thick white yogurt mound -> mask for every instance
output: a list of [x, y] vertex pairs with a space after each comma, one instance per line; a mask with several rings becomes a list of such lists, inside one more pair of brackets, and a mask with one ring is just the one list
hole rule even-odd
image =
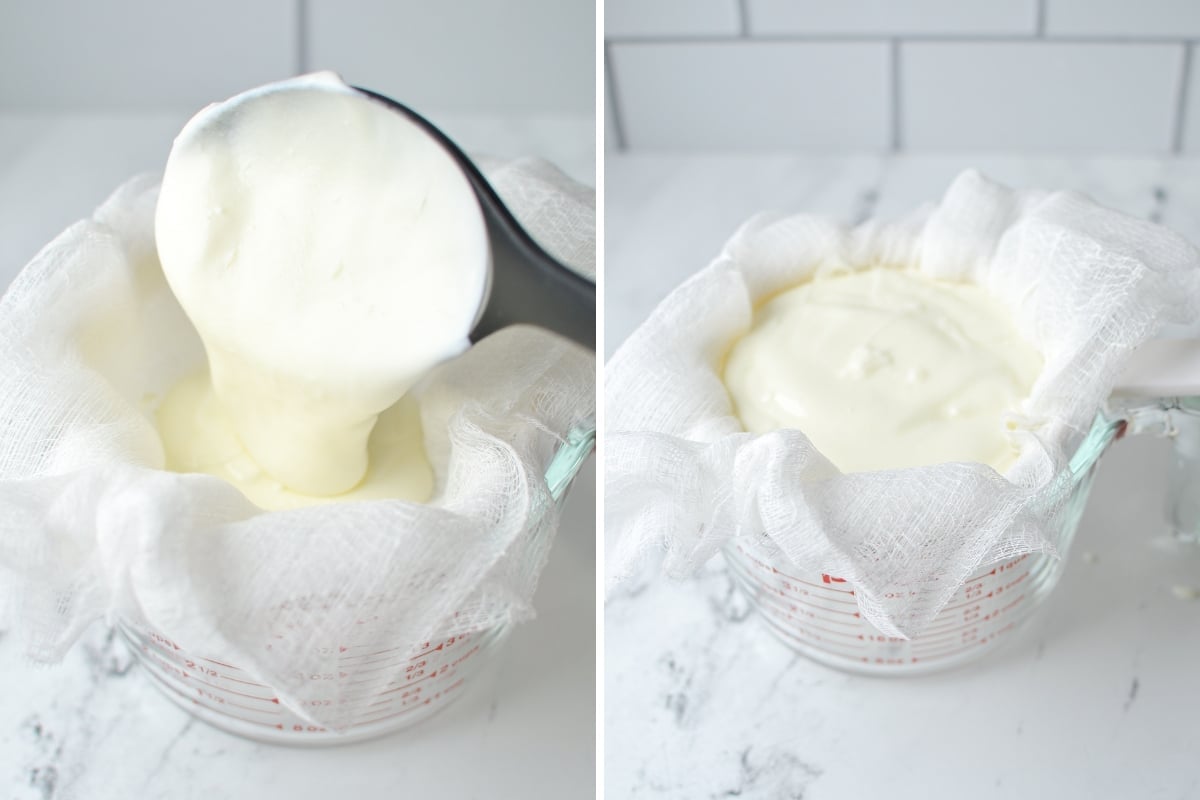
[[416, 124], [324, 73], [265, 86], [199, 112], [177, 137], [166, 167], [155, 220], [158, 251], [169, 285], [204, 340], [216, 396], [252, 460], [289, 490], [326, 497], [348, 491], [362, 480], [368, 468], [368, 438], [380, 413], [394, 404], [431, 366], [462, 351], [486, 292], [489, 272], [486, 229], [474, 192], [452, 158]]
[[1043, 366], [1042, 355], [1021, 338], [1004, 306], [977, 285], [933, 280], [913, 271], [873, 267], [854, 273], [822, 276], [773, 297], [757, 310], [752, 330], [732, 347], [725, 364], [724, 381], [746, 430], [757, 433], [783, 428], [799, 429], [844, 473], [967, 461], [986, 463], [1002, 473], [1018, 455], [1005, 420], [1027, 397]]

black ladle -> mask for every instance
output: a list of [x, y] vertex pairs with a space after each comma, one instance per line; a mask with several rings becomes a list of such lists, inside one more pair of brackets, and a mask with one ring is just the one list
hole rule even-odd
[[353, 88], [409, 118], [439, 143], [458, 165], [469, 181], [478, 199], [485, 221], [492, 259], [492, 272], [489, 297], [470, 338], [473, 343], [502, 328], [515, 324], [530, 324], [550, 330], [594, 350], [596, 329], [595, 284], [571, 270], [545, 251], [519, 223], [469, 157], [439, 128], [406, 106], [388, 97], [360, 87]]

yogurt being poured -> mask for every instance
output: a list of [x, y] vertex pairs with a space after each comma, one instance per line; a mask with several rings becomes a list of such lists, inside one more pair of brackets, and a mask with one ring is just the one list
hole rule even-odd
[[780, 428], [800, 429], [843, 473], [900, 468], [959, 461], [984, 462], [1003, 472], [1019, 455], [1005, 421], [1026, 399], [1043, 366], [1043, 356], [1021, 337], [1004, 306], [977, 285], [934, 280], [911, 270], [872, 268], [852, 273], [819, 277], [771, 298], [756, 311], [753, 329], [733, 346], [726, 360], [724, 380], [745, 429], [756, 434]]
[[489, 284], [488, 242], [482, 214], [469, 183], [450, 156], [412, 121], [350, 88], [329, 72], [265, 86], [204, 109], [187, 124], [174, 143], [165, 171], [156, 214], [157, 248], [169, 285], [204, 341], [214, 393], [246, 451], [267, 473], [292, 492], [320, 496], [338, 495], [360, 483], [368, 469], [368, 440], [379, 414], [394, 404], [432, 366], [463, 351]]

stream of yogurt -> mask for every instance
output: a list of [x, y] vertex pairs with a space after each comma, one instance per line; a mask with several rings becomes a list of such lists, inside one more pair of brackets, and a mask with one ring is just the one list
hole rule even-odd
[[729, 350], [723, 379], [745, 429], [756, 434], [786, 427], [800, 430], [844, 473], [967, 461], [985, 463], [1003, 473], [1019, 455], [1005, 419], [1026, 399], [1043, 366], [1043, 357], [1019, 335], [1005, 307], [977, 285], [934, 280], [912, 271], [879, 267], [819, 277], [772, 297], [756, 311], [752, 329]]
[[332, 496], [316, 496], [293, 491], [265, 471], [245, 449], [225, 408], [217, 399], [207, 370], [200, 370], [175, 385], [158, 408], [156, 422], [164, 444], [167, 470], [185, 473], [205, 473], [219, 477], [234, 485], [254, 504], [266, 510], [283, 510], [331, 502], [390, 499], [424, 502], [433, 494], [434, 475], [425, 454], [419, 407], [410, 394], [379, 415], [368, 439], [368, 469], [363, 479], [347, 492]]
[[[157, 248], [168, 283], [205, 344], [209, 370], [177, 387], [159, 412], [159, 427], [172, 467], [211, 472], [238, 483], [253, 498], [343, 498], [366, 479], [375, 493], [388, 474], [398, 479], [392, 496], [427, 499], [430, 482], [407, 469], [380, 469], [376, 422], [434, 365], [463, 351], [487, 289], [489, 269], [486, 229], [474, 192], [451, 156], [411, 120], [345, 85], [329, 72], [265, 86], [204, 109], [191, 120], [176, 139], [166, 167], [156, 213]], [[390, 430], [379, 435], [395, 443], [420, 444]], [[395, 412], [407, 430], [417, 417], [402, 410]]]

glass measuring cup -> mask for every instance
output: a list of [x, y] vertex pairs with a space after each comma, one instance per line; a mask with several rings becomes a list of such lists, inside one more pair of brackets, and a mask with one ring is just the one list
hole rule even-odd
[[[276, 690], [234, 665], [182, 649], [167, 632], [152, 629], [142, 620], [127, 617], [118, 620], [117, 627], [154, 684], [167, 698], [196, 717], [226, 731], [252, 739], [281, 744], [341, 744], [377, 737], [420, 722], [451, 704], [497, 655], [510, 630], [506, 625], [399, 646], [356, 641], [353, 631], [347, 631], [339, 650], [337, 671], [308, 675], [304, 679], [329, 688], [328, 697], [311, 700], [310, 704], [337, 705], [363, 671], [387, 671], [396, 676], [371, 700], [367, 713], [342, 733], [318, 725], [281, 703]], [[556, 517], [549, 515], [550, 506], [561, 508], [576, 475], [595, 445], [595, 429], [591, 426], [575, 430], [555, 451], [543, 472], [551, 499], [549, 506], [531, 514], [531, 522], [522, 538], [528, 547], [554, 536]]]
[[1059, 580], [1089, 493], [1099, 458], [1115, 440], [1126, 434], [1149, 433], [1173, 438], [1175, 453], [1168, 485], [1168, 523], [1178, 538], [1194, 542], [1200, 527], [1200, 500], [1192, 490], [1200, 484], [1200, 397], [1147, 399], [1116, 398], [1099, 415], [1052, 490], [1055, 494], [1048, 506], [1058, 510], [1050, 517], [1047, 533], [1059, 556], [1031, 553], [985, 565], [961, 586], [919, 637], [906, 639], [884, 635], [859, 615], [854, 586], [840, 578], [791, 564], [766, 536], [733, 540], [722, 551], [734, 578], [771, 629], [787, 645], [818, 662], [847, 671], [881, 675], [923, 674], [977, 659], [1001, 643], [1036, 611]]

